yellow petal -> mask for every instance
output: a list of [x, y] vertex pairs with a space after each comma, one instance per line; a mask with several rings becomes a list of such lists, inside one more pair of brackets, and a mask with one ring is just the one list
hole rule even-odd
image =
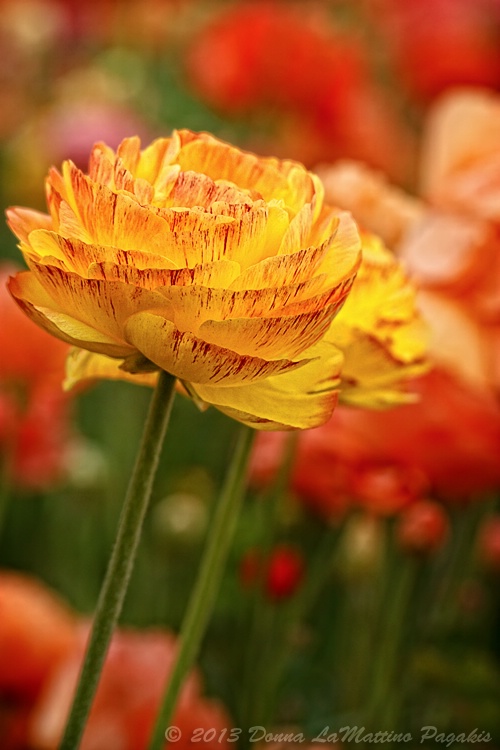
[[345, 360], [343, 365], [339, 401], [344, 404], [366, 408], [387, 408], [398, 404], [414, 401], [414, 395], [404, 390], [405, 381], [422, 374], [428, 370], [428, 363], [422, 359], [416, 359], [408, 363], [398, 360], [383, 344], [368, 336], [360, 336], [342, 349]]
[[316, 427], [328, 420], [337, 402], [339, 381], [339, 372], [343, 357], [337, 348], [330, 344], [322, 343], [308, 350], [307, 355], [312, 358], [299, 369], [292, 372], [275, 376], [254, 384], [231, 387], [222, 387], [195, 384], [191, 386], [198, 397], [222, 411], [229, 416], [257, 429], [272, 430], [306, 429]]
[[[253, 205], [241, 204], [216, 204], [215, 209], [225, 209], [219, 213], [208, 212], [199, 207], [188, 209], [182, 208], [158, 209], [158, 216], [165, 221], [167, 229], [163, 236], [162, 253], [175, 260], [179, 266], [191, 267], [197, 264], [217, 261], [223, 259], [237, 261], [244, 267], [260, 261], [269, 255], [277, 252], [282, 236], [288, 225], [288, 216], [278, 205], [269, 206], [260, 201]], [[228, 210], [231, 205], [236, 210]]]
[[223, 382], [228, 385], [238, 383], [248, 383], [299, 367], [302, 364], [285, 359], [270, 361], [261, 358], [238, 354], [224, 347], [210, 344], [188, 332], [181, 333], [172, 322], [153, 312], [142, 312], [131, 316], [125, 326], [126, 340], [159, 367], [184, 381], [208, 384]]
[[74, 347], [69, 353], [66, 362], [66, 375], [63, 385], [65, 390], [71, 390], [77, 385], [103, 379], [121, 380], [147, 386], [155, 386], [159, 373], [144, 373], [132, 374], [121, 369], [119, 360]]

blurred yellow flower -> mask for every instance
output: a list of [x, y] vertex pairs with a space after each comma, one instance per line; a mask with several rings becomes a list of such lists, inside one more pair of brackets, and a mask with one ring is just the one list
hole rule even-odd
[[416, 290], [405, 274], [399, 262], [377, 236], [362, 231], [363, 262], [346, 304], [332, 324], [326, 338], [333, 341], [343, 351], [344, 359], [340, 389], [340, 401], [345, 404], [367, 408], [383, 408], [412, 400], [412, 395], [403, 389], [405, 381], [427, 371], [426, 352], [428, 341], [427, 327], [416, 308]]
[[337, 400], [342, 355], [327, 331], [350, 291], [360, 261], [360, 236], [350, 215], [323, 205], [322, 182], [298, 163], [247, 154], [206, 134], [196, 134], [185, 130], [155, 141], [142, 151], [137, 137], [124, 140], [115, 152], [102, 143], [93, 147], [87, 176], [67, 160], [60, 173], [52, 168], [46, 182], [49, 215], [23, 208], [12, 208], [7, 214], [29, 269], [10, 280], [10, 291], [28, 316], [55, 336], [77, 347], [69, 363], [68, 385], [90, 377], [130, 377], [140, 382], [151, 382], [154, 370], [163, 369], [174, 375], [197, 402], [209, 404], [254, 427], [273, 429], [314, 427], [327, 420]]

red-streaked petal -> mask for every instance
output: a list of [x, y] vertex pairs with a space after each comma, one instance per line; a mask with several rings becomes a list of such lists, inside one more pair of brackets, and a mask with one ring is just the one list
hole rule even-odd
[[211, 404], [231, 417], [260, 430], [275, 430], [306, 429], [319, 426], [329, 419], [338, 399], [339, 373], [342, 361], [342, 354], [333, 345], [322, 343], [305, 352], [311, 359], [298, 370], [272, 377], [260, 382], [236, 387], [222, 387], [194, 384], [193, 389], [197, 396], [205, 402]]
[[31, 272], [23, 272], [10, 279], [8, 287], [12, 295], [25, 314], [36, 324], [54, 336], [70, 344], [114, 357], [125, 358], [134, 352], [133, 348], [126, 344], [106, 335], [58, 309], [57, 305], [45, 291]]
[[299, 367], [302, 364], [285, 359], [269, 361], [256, 357], [241, 355], [227, 348], [207, 343], [188, 332], [182, 333], [176, 329], [173, 323], [160, 315], [152, 312], [142, 312], [131, 316], [125, 326], [126, 339], [148, 359], [163, 369], [184, 381], [205, 384], [222, 382], [226, 385], [251, 382]]
[[162, 296], [150, 291], [131, 286], [118, 282], [109, 282], [83, 278], [73, 273], [68, 273], [58, 267], [32, 263], [31, 270], [52, 300], [56, 309], [71, 315], [92, 328], [125, 344], [123, 337], [123, 325], [126, 319], [141, 310], [156, 308], [161, 310], [165, 317], [172, 314], [168, 304]]
[[6, 211], [8, 225], [14, 234], [20, 239], [23, 244], [29, 244], [29, 234], [34, 230], [40, 229], [51, 230], [53, 222], [50, 215], [33, 210], [17, 207], [12, 207]]
[[75, 272], [81, 276], [85, 277], [89, 275], [89, 269], [96, 265], [103, 264], [110, 267], [115, 264], [128, 270], [159, 269], [173, 269], [177, 268], [169, 259], [157, 254], [144, 252], [137, 250], [124, 250], [120, 248], [87, 243], [75, 238], [64, 237], [57, 233], [39, 229], [31, 232], [29, 239], [31, 250], [30, 254], [34, 260], [46, 262], [52, 257], [62, 261], [62, 267], [69, 271]]

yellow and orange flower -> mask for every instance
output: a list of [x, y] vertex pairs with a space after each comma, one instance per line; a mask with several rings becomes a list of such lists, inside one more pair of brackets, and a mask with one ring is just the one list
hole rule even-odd
[[69, 379], [72, 383], [90, 377], [126, 377], [131, 372], [137, 381], [151, 382], [151, 372], [162, 368], [178, 378], [192, 397], [202, 403], [212, 404], [239, 420], [260, 428], [308, 428], [326, 421], [336, 403], [342, 354], [334, 344], [323, 339], [352, 286], [360, 260], [360, 238], [351, 216], [324, 205], [321, 181], [299, 164], [245, 153], [210, 136], [183, 130], [156, 141], [142, 151], [137, 137], [124, 140], [115, 152], [104, 144], [94, 146], [87, 175], [68, 160], [60, 172], [52, 168], [46, 182], [49, 215], [20, 207], [8, 211], [9, 221], [30, 270], [12, 278], [9, 290], [29, 317], [55, 336], [78, 347], [72, 358]]

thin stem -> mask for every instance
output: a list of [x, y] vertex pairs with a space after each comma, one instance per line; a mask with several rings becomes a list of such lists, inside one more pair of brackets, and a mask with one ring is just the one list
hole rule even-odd
[[268, 654], [267, 665], [267, 671], [263, 674], [254, 715], [252, 719], [256, 725], [269, 725], [272, 721], [278, 697], [278, 693], [284, 673], [294, 647], [293, 642], [293, 633], [309, 614], [331, 576], [333, 568], [332, 564], [340, 536], [340, 531], [338, 527], [329, 526], [318, 541], [317, 547], [309, 563], [306, 579], [301, 589], [282, 611], [280, 636], [278, 641], [270, 639], [272, 653]]
[[409, 556], [396, 556], [393, 525], [389, 523], [386, 529], [387, 537], [387, 555], [385, 573], [385, 590], [380, 605], [381, 620], [379, 624], [380, 630], [373, 656], [373, 669], [366, 718], [369, 726], [378, 726], [382, 729], [399, 729], [399, 707], [402, 695], [401, 685], [398, 685], [398, 673], [403, 667], [401, 655], [408, 628], [411, 624], [408, 619], [409, 606], [416, 584], [420, 561]]
[[190, 597], [179, 635], [179, 649], [149, 746], [150, 750], [160, 750], [165, 744], [165, 732], [172, 718], [184, 679], [197, 656], [202, 639], [212, 613], [241, 504], [246, 480], [246, 471], [255, 432], [244, 426], [240, 432], [234, 455], [211, 526], [199, 567], [199, 573]]
[[100, 595], [75, 698], [59, 750], [75, 750], [79, 746], [97, 687], [113, 631], [121, 611], [136, 555], [143, 523], [149, 500], [163, 442], [170, 416], [175, 392], [175, 377], [161, 370], [151, 402], [139, 450], [120, 518], [116, 540]]
[[[275, 617], [275, 608], [266, 600], [265, 589], [265, 565], [261, 565], [252, 598], [249, 625], [248, 639], [242, 671], [243, 678], [240, 694], [240, 722], [245, 729], [254, 723], [254, 704], [262, 689], [262, 671], [267, 668], [269, 660], [268, 649], [272, 647], [270, 633]], [[290, 432], [285, 435], [284, 449], [279, 468], [270, 487], [257, 501], [260, 507], [258, 522], [260, 534], [259, 554], [262, 561], [268, 561], [276, 537], [283, 500], [289, 487], [299, 436], [299, 432]]]

